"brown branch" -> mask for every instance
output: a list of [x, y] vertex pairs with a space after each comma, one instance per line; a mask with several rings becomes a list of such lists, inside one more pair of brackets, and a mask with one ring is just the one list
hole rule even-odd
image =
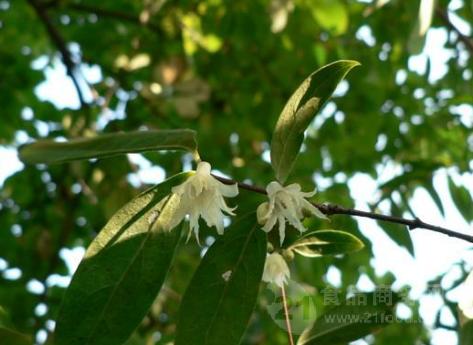
[[[343, 207], [339, 205], [329, 204], [319, 204], [313, 203], [321, 212], [328, 216], [333, 215], [348, 215], [352, 216], [372, 219], [387, 222], [405, 225], [411, 230], [418, 228], [420, 228], [440, 233], [448, 236], [458, 238], [473, 243], [473, 236], [461, 233], [438, 226], [426, 223], [417, 218], [411, 220], [400, 217], [385, 215], [377, 213], [358, 210]], [[260, 187], [239, 182], [219, 176], [212, 175], [217, 179], [223, 183], [228, 184], [237, 184], [239, 188], [266, 195], [266, 190]]]
[[448, 12], [437, 8], [436, 11], [437, 16], [439, 17], [450, 30], [454, 32], [458, 35], [458, 39], [465, 44], [466, 48], [470, 51], [471, 54], [473, 54], [473, 42], [471, 38], [467, 36], [460, 32], [458, 28], [451, 22], [448, 16]]
[[82, 108], [88, 107], [88, 105], [85, 100], [79, 83], [74, 73], [76, 68], [75, 64], [72, 59], [71, 53], [67, 47], [66, 41], [63, 38], [59, 32], [54, 26], [51, 19], [48, 14], [45, 7], [37, 0], [28, 0], [28, 1], [44, 25], [51, 40], [56, 47], [59, 51], [61, 55], [62, 60], [66, 68], [67, 73], [72, 80], [75, 88]]

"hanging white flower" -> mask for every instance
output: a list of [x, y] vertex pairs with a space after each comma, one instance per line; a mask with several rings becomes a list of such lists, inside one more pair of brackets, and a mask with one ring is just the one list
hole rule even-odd
[[199, 162], [197, 168], [196, 173], [181, 184], [172, 188], [172, 192], [179, 197], [179, 206], [175, 213], [173, 225], [180, 223], [185, 216], [189, 215], [191, 232], [194, 232], [198, 241], [199, 223], [198, 221], [201, 216], [209, 227], [215, 226], [219, 235], [223, 234], [224, 228], [224, 212], [230, 215], [236, 215], [232, 212], [235, 208], [228, 207], [223, 197], [235, 197], [238, 193], [238, 188], [237, 184], [227, 185], [219, 181], [210, 174], [211, 170], [211, 165], [207, 162]]
[[461, 286], [461, 293], [458, 305], [460, 309], [467, 318], [473, 319], [473, 270]]
[[277, 253], [273, 253], [268, 255], [266, 259], [262, 280], [269, 283], [273, 283], [282, 288], [284, 284], [287, 284], [287, 282], [290, 277], [290, 272], [287, 263], [281, 255]]
[[320, 218], [327, 219], [327, 217], [318, 209], [305, 199], [314, 195], [317, 191], [309, 192], [302, 192], [300, 185], [296, 183], [284, 187], [274, 180], [273, 182], [269, 183], [266, 189], [269, 200], [269, 202], [265, 202], [260, 205], [257, 210], [257, 216], [259, 224], [265, 224], [262, 228], [264, 231], [269, 232], [279, 222], [279, 229], [280, 243], [283, 243], [285, 236], [285, 231], [286, 221], [300, 231], [301, 233], [307, 230], [304, 226], [301, 221], [304, 217], [305, 212], [312, 214]]

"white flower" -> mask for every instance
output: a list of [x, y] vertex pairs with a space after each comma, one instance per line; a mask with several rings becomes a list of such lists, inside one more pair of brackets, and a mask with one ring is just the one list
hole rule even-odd
[[219, 181], [210, 174], [211, 170], [211, 165], [206, 162], [199, 162], [197, 168], [196, 173], [181, 184], [172, 188], [172, 192], [179, 197], [179, 206], [175, 213], [173, 225], [178, 225], [187, 214], [190, 218], [190, 228], [195, 234], [198, 240], [199, 225], [198, 221], [201, 216], [209, 227], [216, 226], [218, 234], [223, 234], [224, 224], [224, 212], [230, 215], [234, 215], [233, 211], [235, 208], [228, 207], [223, 197], [234, 197], [239, 194], [237, 184], [231, 185], [226, 185]]
[[467, 278], [461, 286], [461, 295], [459, 299], [459, 303], [458, 305], [460, 309], [467, 318], [473, 319], [473, 272], [471, 272]]
[[290, 277], [290, 272], [287, 263], [281, 255], [277, 253], [273, 253], [268, 255], [266, 259], [262, 280], [269, 283], [273, 283], [282, 288], [284, 284], [287, 284], [287, 281]]
[[301, 232], [308, 230], [304, 226], [301, 221], [304, 217], [304, 211], [312, 214], [320, 218], [328, 219], [319, 209], [306, 200], [307, 197], [312, 197], [317, 191], [307, 193], [302, 192], [299, 184], [292, 184], [285, 187], [281, 186], [278, 182], [274, 182], [269, 183], [266, 189], [269, 198], [269, 202], [265, 202], [260, 205], [257, 210], [257, 216], [259, 224], [264, 224], [263, 230], [268, 232], [279, 222], [279, 233], [281, 246], [284, 240], [286, 221]]

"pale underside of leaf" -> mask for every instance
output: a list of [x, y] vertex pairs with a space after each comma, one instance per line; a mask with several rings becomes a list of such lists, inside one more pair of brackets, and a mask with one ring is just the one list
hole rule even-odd
[[307, 234], [292, 244], [287, 250], [292, 250], [301, 255], [308, 257], [318, 257], [328, 255], [348, 254], [362, 249], [364, 245], [362, 241], [354, 235], [347, 232], [336, 230], [317, 230]]

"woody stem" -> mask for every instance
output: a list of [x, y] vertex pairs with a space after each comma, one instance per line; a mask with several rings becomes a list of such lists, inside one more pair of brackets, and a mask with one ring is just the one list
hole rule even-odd
[[[380, 221], [394, 223], [404, 225], [410, 230], [421, 228], [464, 240], [473, 243], [473, 236], [469, 234], [459, 232], [424, 222], [418, 218], [412, 219], [407, 219], [400, 217], [380, 214], [380, 213], [364, 211], [344, 207], [339, 205], [329, 204], [321, 204], [313, 203], [313, 205], [319, 209], [323, 213], [328, 216], [333, 215], [347, 215], [357, 217], [368, 218]], [[265, 195], [266, 195], [266, 190], [260, 187], [236, 181], [219, 176], [212, 175], [221, 182], [227, 184], [238, 184], [239, 188]]]

